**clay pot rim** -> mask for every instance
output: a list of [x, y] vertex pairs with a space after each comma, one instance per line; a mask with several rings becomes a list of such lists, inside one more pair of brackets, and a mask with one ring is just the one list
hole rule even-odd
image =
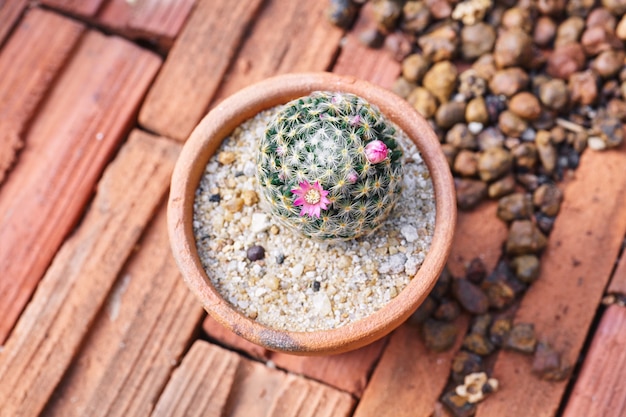
[[[439, 141], [429, 125], [405, 100], [382, 88], [365, 81], [329, 73], [301, 73], [282, 75], [267, 79], [242, 90], [223, 101], [206, 115], [193, 131], [181, 152], [173, 173], [168, 204], [168, 226], [171, 245], [175, 259], [187, 285], [213, 318], [238, 335], [267, 349], [305, 355], [339, 353], [358, 348], [384, 336], [404, 322], [417, 308], [430, 292], [444, 267], [451, 248], [456, 219], [456, 204], [453, 180], [445, 157], [440, 148]], [[400, 293], [386, 305], [370, 316], [336, 329], [308, 332], [294, 332], [272, 329], [242, 315], [223, 299], [211, 283], [201, 264], [195, 245], [192, 224], [195, 191], [207, 163], [224, 139], [234, 128], [261, 111], [319, 90], [349, 92], [360, 96], [379, 107], [383, 114], [399, 126], [416, 144], [429, 170], [434, 187], [437, 214], [432, 244], [418, 273]]]

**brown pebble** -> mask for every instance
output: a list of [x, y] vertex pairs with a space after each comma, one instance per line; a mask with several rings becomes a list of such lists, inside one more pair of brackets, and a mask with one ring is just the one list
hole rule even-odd
[[373, 27], [365, 29], [358, 34], [358, 38], [361, 43], [371, 48], [380, 48], [384, 43], [385, 37], [377, 27]]
[[476, 70], [470, 68], [460, 73], [459, 80], [458, 93], [464, 97], [465, 99], [469, 99], [475, 97], [482, 96], [486, 93], [487, 89], [487, 83], [485, 79], [481, 77], [477, 74]]
[[516, 220], [530, 219], [533, 213], [533, 206], [531, 196], [525, 193], [515, 193], [506, 196], [499, 199], [498, 203], [497, 214], [498, 218], [506, 222], [510, 222]]
[[453, 279], [452, 292], [456, 299], [465, 310], [472, 314], [483, 314], [487, 312], [489, 306], [487, 297], [480, 287], [465, 279]]
[[471, 417], [475, 415], [477, 407], [476, 404], [470, 404], [466, 398], [459, 395], [453, 390], [447, 392], [442, 396], [441, 400], [444, 405], [450, 410], [455, 417]]
[[457, 336], [458, 330], [455, 324], [450, 322], [444, 322], [432, 319], [428, 319], [423, 323], [422, 332], [427, 349], [437, 352], [445, 351], [453, 346]]
[[243, 201], [246, 206], [251, 206], [259, 201], [258, 196], [256, 192], [252, 190], [243, 190], [241, 196]]
[[443, 129], [448, 129], [453, 126], [459, 124], [464, 124], [465, 118], [465, 110], [466, 106], [464, 102], [458, 101], [450, 101], [452, 102], [443, 103], [437, 110], [435, 114], [435, 121], [437, 125]]
[[625, 131], [623, 124], [616, 118], [603, 113], [601, 113], [593, 120], [592, 129], [594, 136], [599, 138], [603, 142], [604, 148], [614, 148], [619, 146], [624, 141]]
[[621, 40], [626, 41], [626, 15], [623, 15], [616, 28], [616, 34]]
[[553, 19], [548, 16], [540, 16], [537, 20], [535, 26], [533, 34], [533, 39], [534, 43], [541, 47], [545, 47], [551, 44], [554, 39], [556, 35], [557, 26]]
[[529, 76], [523, 69], [515, 67], [497, 71], [489, 83], [489, 87], [493, 94], [498, 95], [504, 95], [508, 97], [512, 96], [522, 90], [525, 89], [529, 81]]
[[513, 175], [508, 175], [490, 184], [488, 188], [488, 194], [489, 198], [496, 199], [502, 197], [511, 193], [515, 191], [516, 185], [515, 179]]
[[532, 143], [522, 143], [512, 149], [511, 153], [514, 159], [514, 163], [516, 167], [531, 171], [535, 168], [538, 158], [536, 146]]
[[332, 0], [328, 2], [328, 6], [326, 13], [328, 20], [332, 23], [343, 28], [349, 28], [353, 21], [358, 11], [356, 4], [349, 0]]
[[244, 205], [244, 200], [241, 198], [234, 198], [223, 203], [225, 209], [232, 213], [235, 213], [241, 211]]
[[539, 157], [539, 159], [545, 171], [549, 173], [553, 172], [556, 166], [556, 159], [557, 157], [556, 150], [551, 140], [550, 131], [541, 130], [536, 133], [535, 139], [535, 143]]
[[506, 252], [510, 255], [517, 255], [537, 253], [544, 249], [547, 244], [547, 239], [539, 229], [529, 220], [517, 220], [512, 222], [509, 231], [506, 244]]
[[401, 32], [396, 31], [389, 34], [385, 37], [383, 45], [384, 49], [390, 52], [392, 56], [396, 61], [400, 62], [408, 56], [412, 51], [412, 41], [409, 36]]
[[228, 165], [232, 164], [235, 160], [236, 156], [234, 152], [227, 151], [223, 151], [218, 154], [217, 158], [218, 162], [222, 164], [223, 165]]
[[570, 97], [572, 102], [584, 105], [590, 105], [596, 102], [598, 94], [598, 78], [595, 72], [591, 70], [587, 70], [575, 73], [570, 76], [568, 86], [570, 90]]
[[402, 6], [401, 2], [394, 0], [372, 0], [371, 2], [374, 19], [378, 22], [379, 25], [389, 31], [394, 29], [402, 11]]
[[563, 197], [561, 190], [554, 184], [548, 183], [540, 186], [533, 192], [533, 203], [540, 211], [548, 216], [554, 217], [558, 214]]
[[565, 379], [570, 375], [571, 367], [565, 364], [560, 353], [556, 352], [547, 342], [539, 342], [536, 346], [531, 369], [533, 373], [537, 375], [542, 379], [550, 381], [561, 381]]
[[431, 19], [431, 12], [423, 1], [407, 1], [403, 7], [401, 26], [404, 31], [416, 33], [420, 33], [428, 27]]
[[452, 6], [448, 1], [444, 0], [426, 0], [425, 2], [431, 14], [434, 19], [441, 20], [446, 19], [450, 17], [452, 13]]
[[473, 333], [483, 335], [487, 335], [490, 326], [493, 318], [491, 314], [490, 313], [479, 315], [473, 318], [472, 323], [470, 329], [470, 333]]
[[491, 148], [484, 151], [480, 156], [478, 163], [478, 168], [480, 177], [483, 181], [490, 182], [502, 177], [510, 171], [512, 166], [512, 158], [509, 152], [502, 148]]
[[415, 326], [422, 323], [428, 319], [433, 313], [437, 307], [437, 303], [432, 296], [428, 296], [422, 303], [418, 308], [409, 318], [407, 322], [411, 325]]
[[430, 118], [434, 116], [437, 109], [437, 100], [433, 94], [425, 88], [421, 87], [417, 87], [410, 93], [406, 99], [415, 109], [419, 113], [425, 118]]
[[[586, 16], [586, 27], [602, 26], [610, 31], [615, 31], [617, 23], [617, 19], [612, 15], [610, 11], [605, 8], [600, 7], [593, 9], [590, 13], [579, 15], [583, 17]], [[584, 1], [582, 0], [576, 0], [579, 1]]]
[[547, 74], [555, 78], [566, 80], [574, 73], [583, 69], [585, 65], [586, 59], [585, 53], [582, 46], [579, 43], [573, 42], [572, 42], [557, 46], [547, 60], [546, 71]]
[[457, 352], [452, 360], [451, 368], [453, 380], [458, 383], [463, 383], [465, 376], [469, 374], [484, 371], [484, 367], [482, 359], [480, 356], [470, 352], [461, 350]]
[[533, 120], [538, 118], [541, 113], [541, 106], [538, 99], [532, 94], [528, 92], [520, 92], [512, 97], [509, 103], [509, 109], [518, 116], [528, 120]]
[[484, 125], [489, 122], [489, 116], [484, 98], [481, 96], [473, 98], [469, 101], [465, 109], [465, 120], [467, 123], [474, 122], [480, 123]]
[[528, 127], [528, 123], [523, 119], [511, 111], [506, 109], [505, 111], [501, 112], [498, 119], [498, 126], [503, 133], [507, 136], [515, 138], [519, 138], [522, 134]]
[[602, 0], [601, 2], [604, 7], [610, 11], [613, 15], [620, 16], [625, 14], [626, 12], [626, 3], [622, 0]]
[[494, 59], [497, 67], [502, 68], [519, 66], [523, 66], [527, 65], [532, 55], [532, 40], [528, 34], [521, 29], [517, 28], [512, 28], [500, 33], [496, 40], [494, 47]]
[[482, 201], [483, 201], [487, 194], [487, 185], [484, 181], [469, 179], [455, 178], [455, 183], [457, 204], [460, 210], [470, 210], [477, 206]]
[[588, 56], [595, 56], [601, 52], [613, 49], [623, 49], [623, 44], [617, 37], [613, 31], [601, 26], [595, 26], [586, 29], [581, 36], [581, 43], [585, 51]]
[[537, 279], [539, 275], [540, 265], [539, 260], [537, 256], [532, 254], [522, 255], [515, 257], [511, 260], [511, 266], [513, 270], [516, 277], [521, 281], [529, 284], [533, 282]]
[[483, 282], [481, 286], [488, 298], [489, 306], [500, 310], [511, 305], [517, 296], [521, 294], [525, 289], [524, 284], [515, 278], [511, 270], [506, 262], [501, 261], [496, 268]]
[[491, 325], [489, 332], [490, 340], [494, 345], [498, 346], [502, 346], [508, 337], [508, 335], [512, 327], [511, 319], [505, 317], [501, 317], [494, 320]]
[[530, 10], [525, 8], [519, 7], [513, 7], [504, 11], [501, 22], [501, 26], [506, 29], [518, 28], [522, 30], [527, 33], [531, 31], [533, 27], [533, 20], [530, 15]]
[[461, 44], [460, 51], [464, 59], [469, 60], [475, 59], [491, 51], [492, 50], [496, 40], [496, 30], [490, 25], [483, 22], [479, 22], [473, 25], [464, 25], [460, 32]]
[[481, 56], [473, 63], [471, 68], [476, 71], [476, 75], [488, 81], [492, 79], [497, 70], [493, 56], [494, 55], [490, 53], [486, 53]]
[[481, 151], [496, 147], [501, 148], [504, 143], [504, 136], [500, 130], [493, 126], [491, 126], [484, 129], [476, 136], [478, 147]]
[[607, 111], [608, 115], [620, 120], [623, 122], [626, 122], [626, 101], [615, 98], [611, 99], [607, 105]]
[[476, 175], [478, 171], [478, 153], [467, 150], [461, 150], [456, 157], [454, 163], [453, 170], [458, 174], [463, 177], [472, 177]]
[[564, 109], [568, 103], [569, 93], [567, 86], [563, 80], [557, 79], [553, 79], [541, 85], [539, 92], [539, 97], [542, 103], [543, 104], [551, 109], [560, 110]]
[[407, 99], [410, 94], [417, 86], [417, 84], [410, 82], [403, 77], [398, 77], [394, 82], [391, 88], [392, 91], [401, 97]]
[[593, 8], [596, 0], [568, 0], [566, 7], [566, 11], [568, 15], [587, 16], [592, 8]]
[[451, 26], [446, 25], [439, 27], [428, 33], [419, 37], [418, 44], [422, 51], [424, 57], [434, 62], [452, 59], [456, 54], [459, 42], [459, 40], [456, 32]]
[[458, 303], [454, 300], [448, 299], [447, 298], [441, 300], [439, 305], [433, 314], [433, 318], [439, 320], [450, 322], [454, 320], [459, 316], [460, 312], [460, 307]]
[[537, 7], [541, 14], [548, 15], [557, 16], [561, 14], [565, 8], [566, 0], [537, 0]]
[[438, 299], [442, 299], [446, 296], [448, 292], [453, 278], [449, 270], [446, 266], [440, 275], [430, 295]]
[[600, 53], [591, 63], [590, 67], [603, 78], [607, 78], [615, 76], [625, 65], [625, 55], [624, 51], [614, 50], [608, 50]]
[[404, 78], [410, 82], [420, 82], [430, 67], [431, 61], [421, 54], [411, 54], [404, 59], [402, 63], [402, 74]]
[[524, 353], [533, 353], [534, 350], [537, 343], [534, 330], [534, 325], [531, 323], [517, 323], [519, 324], [514, 324], [505, 343], [505, 347]]
[[438, 98], [439, 102], [444, 103], [448, 101], [452, 92], [456, 86], [457, 72], [456, 66], [454, 66], [450, 61], [443, 61], [435, 64], [430, 69], [425, 75], [423, 79], [423, 86]]
[[466, 272], [465, 277], [471, 282], [476, 284], [480, 284], [486, 275], [486, 268], [482, 260], [478, 257], [472, 259], [466, 268]]
[[494, 349], [493, 345], [488, 339], [485, 335], [473, 333], [470, 333], [464, 338], [463, 343], [463, 347], [469, 351], [481, 356], [486, 356], [492, 353]]
[[585, 23], [584, 19], [578, 16], [571, 16], [566, 19], [558, 26], [557, 33], [555, 41], [555, 47], [566, 44], [578, 42], [582, 34], [585, 27]]

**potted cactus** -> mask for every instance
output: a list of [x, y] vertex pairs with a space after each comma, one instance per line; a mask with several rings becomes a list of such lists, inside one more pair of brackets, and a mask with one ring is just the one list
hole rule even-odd
[[[241, 91], [222, 103], [207, 115], [194, 131], [184, 147], [173, 175], [168, 214], [170, 237], [175, 258], [187, 284], [215, 319], [246, 339], [270, 349], [302, 354], [338, 353], [362, 346], [388, 333], [400, 324], [419, 306], [434, 284], [445, 263], [450, 248], [456, 215], [453, 187], [448, 165], [428, 124], [405, 102], [391, 93], [365, 82], [325, 73], [286, 75], [267, 80]], [[418, 202], [415, 194], [410, 194], [410, 200], [403, 199], [403, 175], [422, 176], [404, 168], [402, 149], [398, 142], [399, 134], [407, 136], [427, 166], [429, 183], [434, 191], [435, 221], [427, 252], [419, 269], [410, 276], [406, 285], [385, 304], [369, 314], [339, 326], [301, 329], [274, 325], [246, 312], [232, 295], [221, 292], [220, 284], [209, 276], [211, 272], [201, 254], [206, 248], [194, 233], [200, 218], [194, 218], [194, 205], [206, 171], [222, 143], [236, 128], [272, 108], [272, 114], [255, 143], [255, 189], [261, 201], [245, 211], [265, 209], [272, 220], [294, 236], [281, 241], [281, 245], [296, 245], [301, 256], [324, 258], [325, 263], [335, 262], [337, 247], [348, 250], [362, 244], [361, 255], [381, 233], [406, 228], [398, 220], [420, 215], [419, 210], [411, 210]], [[312, 281], [313, 285], [298, 282], [291, 284], [296, 290], [285, 303], [303, 304], [305, 298], [324, 301], [319, 281]], [[387, 219], [396, 205], [402, 214], [391, 226]], [[254, 292], [246, 289], [262, 302], [266, 290]], [[222, 215], [217, 211], [199, 216], [210, 219]], [[254, 264], [256, 272], [269, 267], [270, 260], [262, 266]], [[257, 280], [275, 279], [275, 271]], [[253, 270], [245, 269], [242, 274], [253, 274]]]

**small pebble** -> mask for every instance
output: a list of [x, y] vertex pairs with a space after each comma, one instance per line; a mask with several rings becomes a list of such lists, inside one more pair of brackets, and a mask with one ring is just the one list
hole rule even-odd
[[521, 281], [529, 284], [533, 282], [537, 279], [539, 275], [540, 265], [539, 260], [537, 256], [532, 254], [522, 255], [516, 257], [511, 260], [511, 266], [513, 269], [515, 276]]
[[258, 245], [255, 245], [248, 248], [247, 253], [247, 258], [251, 261], [256, 261], [261, 260], [265, 258], [265, 250], [262, 246]]
[[236, 156], [234, 152], [226, 151], [221, 151], [217, 156], [217, 161], [223, 165], [228, 165], [232, 164], [235, 160]]
[[508, 335], [512, 327], [512, 323], [510, 319], [505, 317], [500, 317], [493, 321], [489, 330], [489, 334], [490, 340], [494, 345], [498, 346], [502, 346], [508, 337]]
[[500, 198], [498, 202], [497, 215], [500, 219], [506, 222], [510, 222], [516, 220], [531, 219], [533, 212], [533, 204], [531, 199], [531, 195], [524, 193], [514, 193], [501, 198]]
[[547, 239], [537, 227], [529, 220], [518, 220], [512, 222], [506, 243], [506, 252], [510, 255], [517, 255], [537, 253], [544, 249], [547, 244]]
[[454, 180], [455, 184], [457, 205], [460, 210], [470, 210], [477, 206], [487, 195], [487, 184], [484, 182], [479, 180], [455, 178]]
[[453, 346], [457, 336], [458, 330], [454, 323], [440, 321], [432, 319], [428, 319], [423, 323], [422, 332], [427, 349], [437, 352], [445, 351]]
[[485, 356], [491, 354], [494, 350], [493, 344], [489, 341], [485, 335], [474, 333], [470, 333], [464, 338], [463, 343], [463, 347], [471, 352], [481, 356]]
[[453, 380], [458, 383], [462, 383], [466, 375], [473, 373], [484, 371], [484, 365], [481, 356], [464, 350], [460, 350], [455, 355], [452, 361], [451, 368]]
[[509, 333], [504, 346], [507, 348], [524, 353], [533, 353], [537, 343], [534, 330], [534, 325], [531, 323], [517, 323], [519, 324], [514, 324]]
[[472, 314], [483, 314], [487, 312], [488, 306], [488, 299], [484, 292], [476, 285], [465, 279], [453, 279], [452, 292], [454, 296], [463, 308]]
[[213, 194], [209, 196], [209, 200], [210, 202], [214, 202], [219, 203], [221, 199], [221, 198], [220, 194]]

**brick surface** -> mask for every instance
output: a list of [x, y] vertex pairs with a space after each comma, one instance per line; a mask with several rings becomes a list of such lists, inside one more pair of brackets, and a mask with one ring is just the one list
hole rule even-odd
[[2, 45], [5, 39], [23, 12], [27, 4], [27, 0], [14, 0], [10, 1], [3, 1], [0, 5], [0, 22], [3, 22], [0, 26], [0, 45]]
[[623, 375], [626, 368], [626, 308], [614, 305], [608, 307], [595, 334], [572, 393], [568, 401], [563, 417], [618, 417], [626, 415], [626, 380]]
[[[550, 343], [563, 357], [566, 362], [573, 365], [577, 359], [619, 252], [626, 229], [626, 178], [623, 174], [626, 163], [626, 144], [619, 149], [602, 153], [590, 151], [584, 153], [574, 179], [565, 186], [564, 200], [550, 237], [547, 249], [543, 256], [540, 277], [530, 288], [522, 301], [514, 320], [534, 323], [538, 337]], [[477, 417], [493, 417], [507, 415], [553, 416], [558, 409], [567, 381], [555, 383], [541, 380], [531, 373], [530, 357], [503, 350], [495, 364], [493, 374], [501, 383], [501, 389], [478, 407]]]
[[460, 348], [467, 325], [467, 319], [464, 315], [455, 322], [459, 330], [455, 346], [448, 351], [440, 353], [434, 352], [426, 348], [420, 335], [419, 329], [405, 324], [392, 333], [389, 343], [357, 407], [354, 417], [431, 417], [435, 409], [435, 405], [445, 386], [449, 376], [451, 361], [456, 351]]
[[208, 314], [203, 322], [202, 328], [207, 335], [216, 342], [229, 348], [244, 352], [254, 358], [256, 358], [264, 361], [270, 358], [270, 352], [266, 349], [258, 345], [252, 343], [237, 335], [220, 324]]
[[234, 353], [219, 348], [204, 342], [195, 342], [178, 368], [177, 368], [155, 407], [152, 417], [222, 417], [227, 406], [227, 401], [235, 380], [236, 373], [242, 361], [241, 357]]
[[161, 72], [150, 90], [139, 115], [141, 125], [159, 134], [184, 141], [204, 114], [239, 46], [246, 29], [255, 15], [262, 1], [252, 0], [245, 2], [226, 0], [199, 0], [184, 29], [170, 52]]
[[214, 98], [214, 103], [253, 83], [274, 75], [293, 72], [329, 71], [338, 50], [343, 31], [329, 23], [326, 16], [327, 3], [323, 1], [293, 1], [267, 0], [249, 33], [228, 74]]
[[349, 75], [364, 79], [386, 88], [391, 88], [394, 82], [401, 72], [401, 66], [399, 62], [395, 60], [388, 51], [381, 49], [373, 49], [365, 46], [358, 38], [361, 31], [371, 28], [376, 26], [373, 15], [372, 4], [368, 2], [363, 6], [358, 19], [353, 28], [345, 37], [345, 42], [342, 47], [336, 62], [333, 67], [333, 72], [342, 75]]
[[248, 360], [203, 341], [197, 341], [183, 360], [182, 364], [174, 373], [155, 409], [153, 416], [190, 416], [271, 417], [349, 417], [355, 401], [347, 394], [315, 382], [270, 368], [262, 364]]
[[[7, 172], [14, 163], [16, 154], [23, 146], [23, 134], [42, 100], [62, 67], [72, 52], [84, 29], [82, 25], [53, 13], [32, 8], [26, 15], [0, 52], [0, 125], [0, 187]], [[0, 15], [1, 28], [5, 27], [4, 18]], [[2, 10], [8, 8], [7, 4], [16, 4], [12, 2], [6, 2]]]
[[612, 277], [608, 288], [608, 292], [616, 294], [626, 295], [626, 250], [621, 256]]
[[449, 271], [456, 277], [464, 277], [467, 265], [475, 258], [480, 258], [488, 271], [492, 271], [495, 267], [502, 254], [502, 246], [508, 234], [507, 225], [496, 217], [497, 202], [489, 200], [470, 212], [459, 211], [451, 253], [448, 262]]
[[41, 3], [47, 6], [72, 14], [87, 17], [94, 17], [106, 0], [41, 0]]
[[140, 102], [161, 63], [159, 57], [121, 39], [90, 32], [84, 36], [75, 53], [38, 112], [25, 138], [26, 147], [20, 152], [20, 161], [0, 190], [0, 267], [0, 343], [6, 337], [61, 243], [79, 218], [105, 165], [128, 131]]
[[[202, 308], [185, 285], [171, 256], [166, 225], [166, 207], [164, 203], [135, 252], [121, 273], [102, 310], [91, 327], [90, 332], [43, 415], [48, 416], [144, 416], [150, 414], [174, 367], [195, 335], [199, 323], [204, 313]], [[227, 375], [213, 367], [210, 372], [219, 372], [224, 383]], [[218, 398], [205, 391], [213, 403]], [[160, 147], [162, 139], [156, 139], [156, 145]]]
[[126, 0], [109, 0], [98, 14], [97, 19], [98, 23], [114, 30], [128, 37], [146, 39], [157, 42], [164, 48], [169, 48], [181, 30], [197, 0], [144, 0], [136, 2], [130, 2]]
[[0, 358], [0, 405], [0, 417], [34, 416], [40, 413], [74, 357], [94, 321], [126, 260], [133, 250], [136, 242], [166, 192], [178, 148], [168, 141], [147, 138], [142, 134], [135, 134], [122, 149], [117, 158], [107, 169], [98, 185], [98, 191], [89, 211], [78, 229], [65, 243], [54, 260], [7, 342]]
[[378, 361], [387, 342], [385, 338], [359, 349], [341, 354], [316, 357], [299, 356], [276, 352], [272, 352], [270, 358], [279, 368], [316, 380], [350, 393], [356, 397], [361, 397], [366, 386], [370, 375], [375, 365]]

